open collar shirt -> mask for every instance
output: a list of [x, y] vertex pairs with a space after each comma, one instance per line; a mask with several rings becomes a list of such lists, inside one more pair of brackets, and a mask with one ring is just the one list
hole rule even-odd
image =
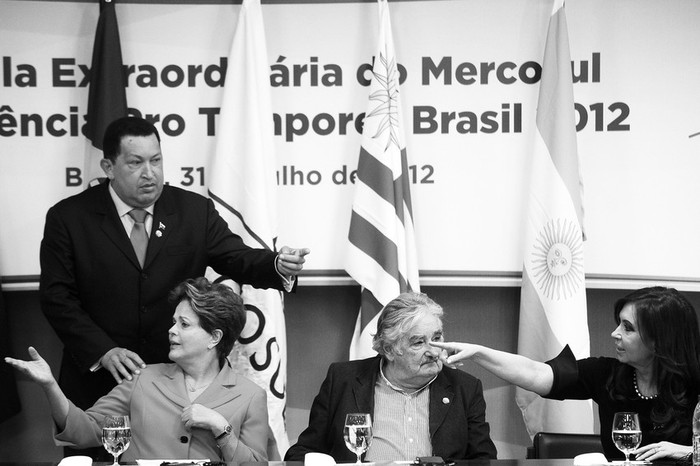
[[413, 458], [432, 455], [432, 448], [429, 430], [429, 411], [430, 395], [429, 386], [435, 379], [430, 380], [426, 385], [410, 392], [404, 390], [391, 383], [384, 375], [382, 364], [380, 364], [380, 375], [377, 379], [374, 389], [375, 403], [373, 425], [373, 440], [366, 455], [366, 460], [373, 461], [389, 458]]

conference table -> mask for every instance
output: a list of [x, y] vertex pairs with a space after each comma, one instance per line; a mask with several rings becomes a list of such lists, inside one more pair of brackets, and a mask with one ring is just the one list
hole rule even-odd
[[[455, 466], [573, 466], [573, 459], [505, 459], [501, 460], [459, 460], [454, 463]], [[232, 466], [304, 466], [304, 463], [300, 461], [270, 461], [268, 462], [258, 462], [226, 463]], [[0, 461], [0, 466], [56, 466], [59, 462], [4, 462]], [[363, 465], [370, 466], [407, 466], [406, 462], [377, 462], [373, 463], [363, 463]], [[93, 466], [111, 466], [112, 462], [93, 462]], [[120, 462], [120, 466], [136, 466], [136, 462]], [[338, 463], [338, 466], [353, 466], [357, 463]]]
[[[459, 460], [454, 462], [454, 466], [573, 466], [573, 459], [505, 459], [501, 460]], [[271, 461], [269, 462], [242, 462], [240, 466], [304, 466], [304, 463], [300, 461], [296, 462]], [[362, 464], [369, 466], [406, 466], [412, 464], [405, 462], [375, 462], [371, 463], [367, 462]], [[336, 463], [340, 466], [355, 466], [357, 463]]]
[[[573, 458], [566, 459], [517, 459], [477, 460], [458, 460], [448, 464], [456, 466], [573, 466], [574, 462]], [[663, 460], [643, 463], [631, 461], [631, 466], [640, 466], [645, 464], [649, 466], [692, 466], [691, 462], [687, 461]], [[270, 461], [268, 462], [248, 462], [240, 463], [240, 466], [304, 466], [303, 461], [296, 462]], [[372, 463], [366, 462], [362, 466], [403, 466], [412, 465], [412, 463], [404, 462], [376, 462]], [[622, 461], [615, 461], [606, 464], [610, 466], [624, 466]], [[337, 463], [338, 466], [355, 466], [357, 463]], [[26, 466], [24, 465], [14, 465], [17, 466]], [[104, 466], [111, 466], [107, 464]]]
[[[455, 466], [573, 466], [573, 459], [501, 459], [497, 460], [459, 460], [454, 463]], [[298, 462], [271, 461], [267, 462], [256, 462], [228, 463], [228, 465], [235, 466], [304, 466], [304, 462]], [[59, 462], [4, 462], [0, 461], [0, 466], [56, 466]], [[362, 463], [367, 466], [406, 466], [407, 462], [376, 462], [374, 463]], [[674, 461], [664, 461], [660, 462], [654, 462], [654, 466], [666, 466], [680, 464]], [[96, 461], [92, 466], [111, 466], [111, 462], [100, 463]], [[124, 462], [120, 462], [120, 466], [129, 466], [136, 465], [136, 463]], [[355, 465], [355, 463], [338, 463], [339, 466], [350, 466]], [[615, 462], [616, 466], [621, 463]]]

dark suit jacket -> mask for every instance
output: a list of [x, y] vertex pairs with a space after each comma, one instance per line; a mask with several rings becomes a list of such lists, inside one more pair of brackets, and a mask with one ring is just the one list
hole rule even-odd
[[[369, 359], [331, 364], [326, 378], [312, 405], [308, 427], [301, 434], [296, 444], [287, 451], [284, 461], [303, 461], [306, 452], [321, 452], [333, 456], [336, 462], [356, 462], [356, 456], [344, 445], [343, 430], [346, 413], [367, 412], [374, 415], [374, 388], [378, 375], [381, 358], [377, 356]], [[429, 425], [433, 454], [448, 459], [496, 459], [496, 449], [489, 435], [489, 426], [485, 419], [485, 405], [481, 382], [465, 372], [445, 367], [430, 386]]]
[[148, 363], [168, 362], [168, 330], [171, 326], [174, 307], [167, 299], [172, 288], [183, 280], [204, 275], [207, 265], [240, 283], [248, 283], [258, 287], [283, 289], [282, 281], [274, 266], [276, 252], [246, 247], [239, 236], [232, 233], [209, 199], [194, 193], [166, 185], [154, 208], [153, 225], [143, 270], [140, 265], [108, 191], [108, 185], [104, 183], [61, 201], [48, 211], [40, 253], [41, 270], [40, 293], [42, 310], [64, 344], [64, 353], [60, 381], [69, 398], [83, 409], [91, 406], [98, 397], [108, 392], [115, 382], [105, 369], [89, 374], [89, 367], [110, 349], [117, 346], [135, 351]]

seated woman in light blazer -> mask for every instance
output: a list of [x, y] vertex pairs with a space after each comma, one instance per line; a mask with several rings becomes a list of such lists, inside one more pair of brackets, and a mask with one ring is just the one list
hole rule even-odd
[[168, 458], [217, 459], [229, 462], [267, 461], [268, 417], [265, 391], [247, 379], [234, 373], [227, 357], [245, 325], [246, 316], [242, 299], [225, 285], [211, 283], [204, 278], [186, 280], [171, 291], [171, 300], [178, 303], [169, 332], [171, 364], [154, 364], [143, 369], [131, 380], [125, 380], [86, 411], [79, 410], [61, 391], [48, 365], [33, 347], [29, 347], [30, 362], [5, 357], [8, 363], [42, 386], [47, 396], [57, 431], [55, 439], [58, 444], [82, 448], [101, 446], [102, 422], [107, 415], [129, 415], [131, 419], [132, 437], [130, 446], [122, 456], [122, 460]]

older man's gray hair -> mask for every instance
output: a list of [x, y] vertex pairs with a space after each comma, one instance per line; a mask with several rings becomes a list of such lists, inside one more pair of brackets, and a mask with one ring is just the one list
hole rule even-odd
[[379, 316], [377, 326], [377, 332], [373, 337], [373, 349], [383, 356], [394, 350], [397, 344], [415, 324], [419, 318], [431, 314], [442, 318], [443, 308], [425, 294], [413, 292], [407, 292], [401, 294], [386, 305]]

